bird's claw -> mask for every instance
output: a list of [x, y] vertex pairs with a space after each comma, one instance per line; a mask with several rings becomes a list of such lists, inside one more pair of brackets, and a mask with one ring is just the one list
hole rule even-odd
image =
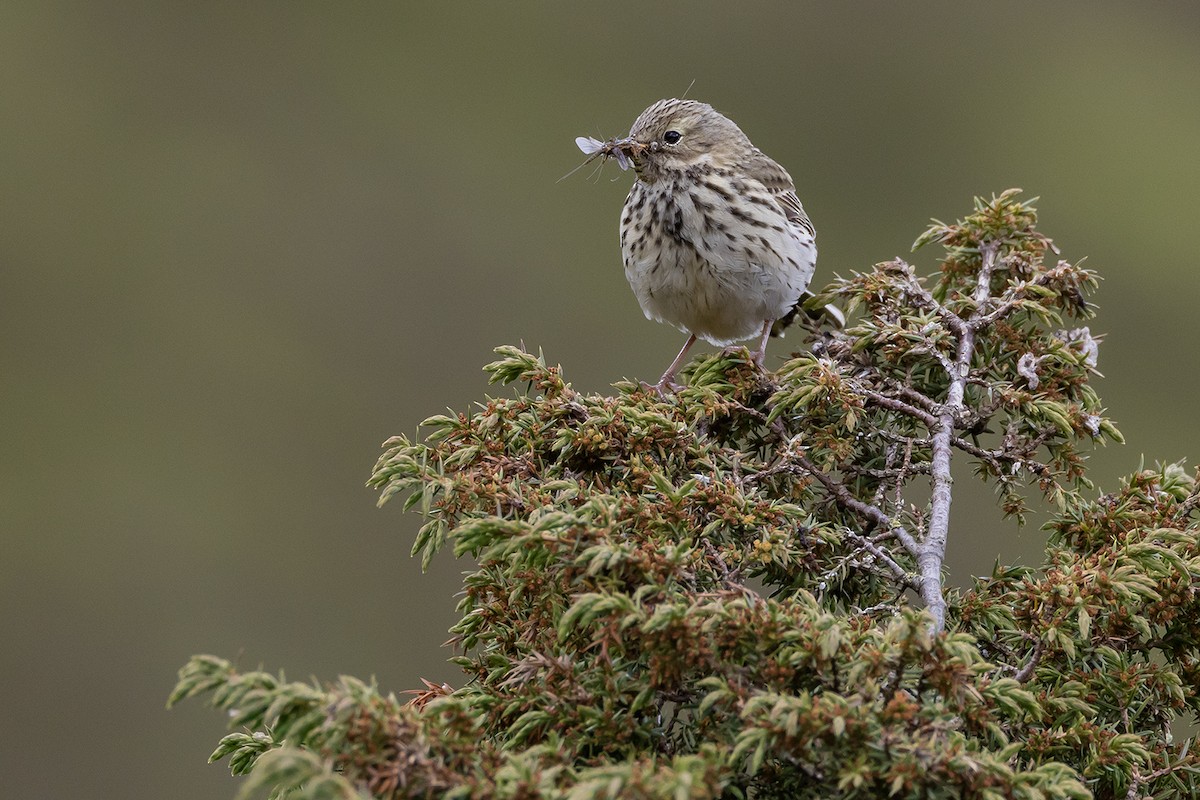
[[664, 376], [657, 384], [650, 384], [644, 381], [639, 382], [641, 387], [647, 394], [654, 394], [664, 398], [669, 393], [673, 394], [683, 389], [684, 386]]

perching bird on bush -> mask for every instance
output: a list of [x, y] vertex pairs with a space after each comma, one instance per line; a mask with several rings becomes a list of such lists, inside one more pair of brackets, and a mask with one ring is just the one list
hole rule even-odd
[[[754, 362], [761, 366], [773, 324], [793, 318], [813, 275], [816, 259], [815, 232], [786, 170], [752, 144], [739, 126], [704, 102], [666, 98], [653, 104], [636, 119], [627, 137], [602, 142], [582, 136], [575, 141], [582, 151], [615, 158], [623, 169], [633, 165], [638, 179], [627, 197], [620, 221], [620, 240], [626, 276], [647, 319], [671, 324], [689, 334], [685, 345], [653, 388], [659, 392], [680, 388], [674, 378], [697, 337], [721, 346], [758, 336]], [[826, 312], [840, 322], [840, 312], [830, 307]]]

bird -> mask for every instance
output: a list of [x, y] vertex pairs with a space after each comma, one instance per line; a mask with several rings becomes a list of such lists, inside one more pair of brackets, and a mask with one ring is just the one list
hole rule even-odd
[[[738, 125], [705, 102], [675, 98], [656, 101], [638, 116], [627, 135], [603, 142], [583, 136], [575, 140], [583, 152], [615, 158], [623, 169], [632, 167], [637, 175], [620, 216], [620, 243], [625, 275], [646, 318], [675, 326], [689, 335], [684, 346], [656, 384], [646, 387], [660, 394], [682, 388], [674, 379], [697, 338], [721, 347], [758, 336], [758, 345], [752, 354], [755, 365], [761, 368], [773, 326], [796, 315], [814, 273], [817, 256], [814, 227], [800, 202], [790, 173], [752, 144]], [[839, 321], [841, 313], [831, 308], [829, 314]]]

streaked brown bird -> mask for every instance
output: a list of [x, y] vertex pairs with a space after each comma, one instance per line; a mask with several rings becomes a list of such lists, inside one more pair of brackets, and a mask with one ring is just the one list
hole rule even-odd
[[675, 376], [698, 337], [719, 346], [758, 336], [758, 346], [752, 357], [761, 366], [773, 324], [793, 317], [813, 275], [816, 259], [815, 232], [786, 170], [753, 145], [737, 125], [704, 102], [666, 98], [651, 105], [635, 121], [628, 136], [603, 142], [580, 137], [576, 142], [583, 151], [615, 158], [624, 169], [632, 165], [638, 177], [625, 202], [620, 224], [620, 240], [626, 276], [647, 318], [673, 325], [689, 335], [684, 346], [655, 386], [656, 391], [676, 390]]

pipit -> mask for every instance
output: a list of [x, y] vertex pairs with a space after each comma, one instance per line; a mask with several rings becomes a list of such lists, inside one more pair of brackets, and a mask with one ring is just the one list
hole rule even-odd
[[813, 274], [816, 260], [815, 231], [796, 194], [794, 183], [786, 170], [753, 145], [738, 125], [703, 102], [666, 98], [651, 105], [635, 121], [628, 136], [603, 142], [581, 136], [575, 141], [583, 152], [615, 158], [624, 170], [632, 166], [638, 177], [626, 200], [620, 222], [620, 241], [626, 276], [647, 319], [671, 324], [689, 335], [685, 344], [653, 389], [660, 392], [679, 388], [674, 379], [697, 337], [720, 346], [759, 336], [753, 362], [761, 367], [774, 323], [794, 317]]

